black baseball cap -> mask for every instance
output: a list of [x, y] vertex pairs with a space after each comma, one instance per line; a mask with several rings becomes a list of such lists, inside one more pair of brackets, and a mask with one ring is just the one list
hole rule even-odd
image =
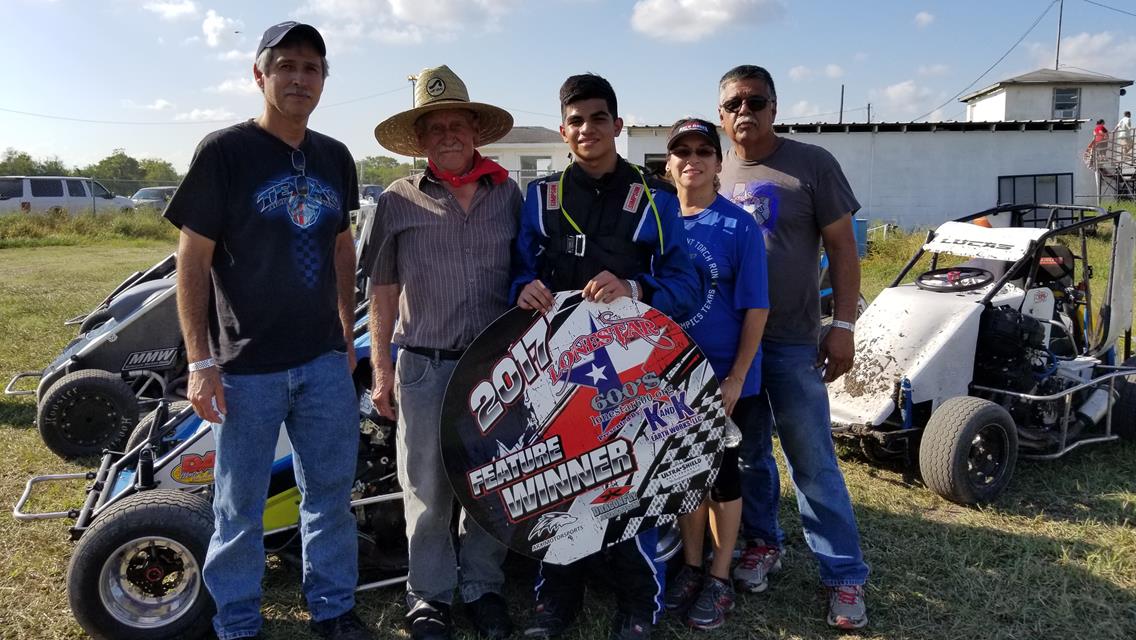
[[256, 52], [256, 59], [267, 48], [276, 46], [287, 36], [294, 31], [299, 35], [307, 38], [316, 48], [321, 56], [326, 56], [326, 47], [322, 36], [313, 26], [293, 21], [287, 21], [269, 27], [264, 33], [261, 39]]
[[684, 118], [679, 120], [672, 126], [667, 143], [667, 151], [671, 150], [678, 139], [688, 134], [694, 134], [701, 135], [715, 150], [720, 159], [722, 155], [721, 141], [715, 125], [705, 120], [694, 118]]

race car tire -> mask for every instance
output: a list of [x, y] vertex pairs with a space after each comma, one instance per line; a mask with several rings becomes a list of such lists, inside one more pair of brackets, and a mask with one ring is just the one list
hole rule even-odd
[[79, 330], [79, 334], [85, 334], [96, 329], [102, 325], [113, 316], [109, 308], [102, 308], [93, 312], [86, 316], [80, 325]]
[[106, 449], [120, 449], [138, 420], [138, 402], [131, 387], [118, 375], [98, 369], [86, 369], [69, 373], [58, 380], [44, 393], [37, 416], [37, 425], [42, 438], [49, 449], [64, 458], [70, 458], [99, 455]]
[[1010, 414], [1002, 407], [985, 399], [963, 396], [949, 399], [934, 411], [923, 432], [919, 450], [919, 467], [924, 483], [937, 494], [953, 502], [964, 505], [975, 505], [991, 502], [1007, 487], [1014, 470], [1018, 455], [1018, 441], [1016, 428]]
[[[1112, 431], [1122, 439], [1128, 441], [1136, 441], [1136, 374], [1116, 378], [1116, 387], [1119, 395], [1112, 411]], [[1136, 357], [1129, 359], [1122, 364], [1126, 367], [1136, 367]]]
[[150, 490], [130, 495], [108, 508], [81, 536], [76, 546], [67, 571], [67, 585], [70, 607], [80, 625], [94, 638], [121, 640], [150, 640], [156, 638], [199, 638], [209, 633], [215, 606], [202, 580], [202, 569], [213, 528], [213, 513], [209, 502], [204, 496], [176, 490]]
[[[130, 452], [145, 441], [149, 435], [157, 413], [157, 408], [144, 416], [134, 428], [126, 442], [124, 451]], [[167, 416], [167, 420], [175, 416], [192, 405], [187, 401], [175, 401], [168, 403]], [[166, 452], [158, 450], [154, 452], [160, 456]]]

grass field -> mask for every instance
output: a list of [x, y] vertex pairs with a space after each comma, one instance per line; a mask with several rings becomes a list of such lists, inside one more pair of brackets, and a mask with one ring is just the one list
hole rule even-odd
[[[1129, 640], [1136, 637], [1136, 445], [1124, 444], [1084, 449], [1053, 463], [1021, 463], [1007, 494], [992, 507], [965, 509], [936, 497], [898, 469], [879, 469], [846, 450], [841, 457], [873, 576], [868, 588], [871, 626], [862, 634], [839, 635], [826, 627], [815, 567], [802, 536], [791, 489], [785, 485], [781, 518], [789, 536], [787, 562], [767, 593], [742, 597], [727, 625], [710, 637], [751, 638], [1025, 639], [1046, 637]], [[60, 321], [88, 310], [128, 273], [152, 264], [173, 250], [169, 240], [115, 240], [72, 246], [9, 247], [0, 250], [0, 382], [18, 371], [41, 369], [75, 334]], [[64, 520], [21, 523], [0, 515], [0, 638], [78, 638], [84, 635], [68, 612], [64, 576], [71, 547]], [[35, 474], [87, 470], [95, 461], [63, 462], [45, 449], [34, 426], [34, 406], [28, 398], [0, 398], [0, 506], [13, 506], [27, 478]], [[267, 638], [308, 639], [297, 571], [270, 557], [265, 598]], [[401, 588], [360, 593], [360, 614], [386, 638], [408, 638], [401, 626]], [[864, 264], [864, 289], [870, 300], [920, 241], [900, 236], [879, 244]], [[587, 614], [569, 639], [606, 637], [610, 595], [605, 589], [593, 589]], [[514, 616], [522, 624], [529, 612], [530, 568], [520, 562], [511, 569], [507, 590]], [[42, 509], [61, 509], [81, 503], [82, 486], [50, 492], [37, 506]], [[670, 620], [656, 629], [656, 638], [702, 638]]]

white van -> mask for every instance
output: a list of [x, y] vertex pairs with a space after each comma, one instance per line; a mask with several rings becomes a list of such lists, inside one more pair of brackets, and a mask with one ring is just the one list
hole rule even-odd
[[135, 205], [131, 199], [115, 195], [98, 182], [90, 178], [49, 176], [0, 176], [0, 215], [15, 213], [42, 213], [60, 211], [74, 215], [82, 213], [132, 211]]

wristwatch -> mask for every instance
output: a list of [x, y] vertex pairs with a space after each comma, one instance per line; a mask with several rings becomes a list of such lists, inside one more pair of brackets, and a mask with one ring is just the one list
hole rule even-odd
[[837, 328], [844, 329], [850, 332], [854, 333], [855, 323], [838, 320], [834, 319], [831, 323], [831, 328]]

